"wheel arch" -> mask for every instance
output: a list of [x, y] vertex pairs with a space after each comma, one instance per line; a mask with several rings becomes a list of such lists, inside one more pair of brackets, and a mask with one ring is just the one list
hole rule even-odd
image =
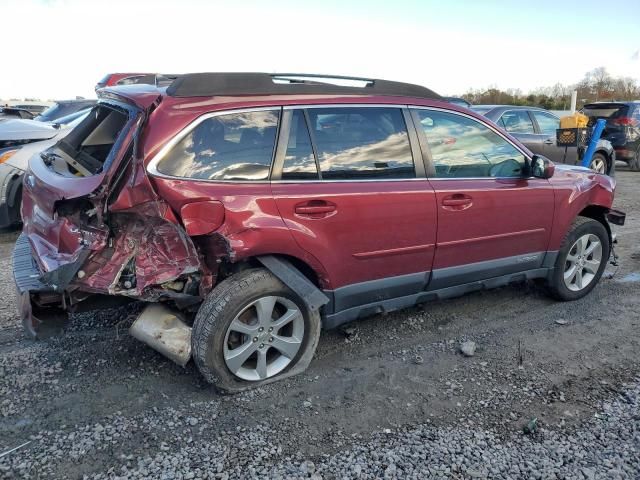
[[606, 219], [606, 215], [610, 209], [599, 205], [589, 205], [579, 212], [578, 216], [590, 218], [599, 222], [604, 226], [608, 234], [610, 243], [611, 244], [613, 243], [613, 239], [611, 227]]

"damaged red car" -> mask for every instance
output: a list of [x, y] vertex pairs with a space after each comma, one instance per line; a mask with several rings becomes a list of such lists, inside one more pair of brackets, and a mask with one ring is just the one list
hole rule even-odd
[[582, 167], [558, 166], [535, 154], [482, 117], [447, 102], [427, 88], [398, 82], [312, 75], [213, 73], [180, 75], [168, 88], [136, 85], [101, 89], [98, 105], [67, 137], [32, 159], [24, 179], [23, 206], [24, 231], [15, 246], [14, 269], [24, 327], [37, 338], [63, 329], [71, 313], [129, 300], [149, 303], [131, 326], [131, 334], [184, 366], [192, 357], [203, 376], [222, 390], [238, 391], [299, 373], [311, 362], [322, 327], [331, 328], [362, 317], [528, 279], [545, 279], [553, 296], [561, 300], [576, 300], [595, 288], [610, 257], [614, 238], [609, 223], [624, 224], [624, 214], [612, 209], [615, 180]]

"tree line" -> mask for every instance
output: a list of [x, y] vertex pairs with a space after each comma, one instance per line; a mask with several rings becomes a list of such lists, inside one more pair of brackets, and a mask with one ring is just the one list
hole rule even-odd
[[513, 89], [501, 90], [494, 86], [484, 89], [471, 89], [461, 97], [473, 104], [500, 104], [534, 106], [552, 110], [566, 110], [570, 109], [571, 94], [573, 90], [577, 90], [577, 107], [579, 108], [585, 104], [597, 101], [617, 101], [640, 100], [640, 85], [636, 79], [629, 77], [615, 77], [609, 74], [605, 67], [598, 67], [586, 73], [581, 81], [573, 85], [565, 85], [558, 83], [552, 86], [539, 88], [525, 94], [519, 89]]

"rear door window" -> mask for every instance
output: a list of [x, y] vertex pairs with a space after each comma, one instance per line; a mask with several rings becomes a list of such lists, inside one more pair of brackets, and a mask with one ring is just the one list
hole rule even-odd
[[535, 132], [532, 121], [527, 110], [512, 110], [504, 113], [501, 117], [499, 123], [507, 132], [517, 134], [534, 134]]
[[322, 180], [379, 179], [395, 179], [412, 178], [416, 176], [407, 130], [401, 110], [397, 108], [373, 107], [338, 107], [334, 108], [310, 108], [308, 113], [312, 139], [315, 145]]
[[248, 181], [259, 181], [268, 179], [273, 156], [280, 113], [279, 109], [248, 112], [241, 112], [219, 115], [205, 119], [178, 141], [157, 163], [156, 170], [161, 174], [178, 177], [209, 180]]

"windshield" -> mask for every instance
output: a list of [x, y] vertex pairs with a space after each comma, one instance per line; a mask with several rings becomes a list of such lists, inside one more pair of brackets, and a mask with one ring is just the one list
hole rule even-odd
[[628, 110], [628, 106], [623, 104], [591, 104], [584, 106], [583, 113], [589, 117], [602, 118], [611, 118], [611, 119], [619, 117], [626, 116]]
[[73, 102], [57, 103], [47, 109], [41, 114], [36, 117], [35, 120], [45, 122], [51, 122], [60, 123], [58, 119], [85, 109], [90, 108], [93, 104], [89, 101], [84, 102]]
[[91, 109], [87, 107], [87, 109], [64, 116], [56, 119], [55, 123], [64, 126], [68, 126], [66, 125], [72, 126], [78, 124], [88, 114]]

